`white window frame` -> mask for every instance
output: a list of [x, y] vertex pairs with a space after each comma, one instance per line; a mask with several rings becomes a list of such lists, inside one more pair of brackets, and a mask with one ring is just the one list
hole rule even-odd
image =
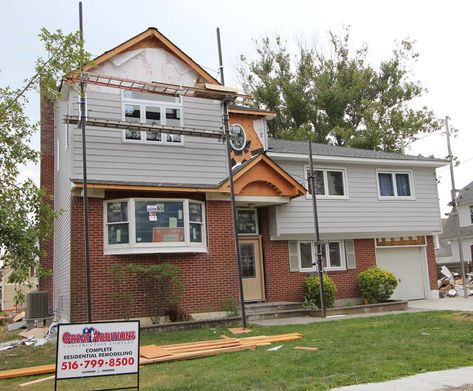
[[[376, 178], [378, 197], [379, 200], [394, 200], [398, 201], [403, 200], [415, 200], [415, 194], [414, 187], [413, 174], [412, 170], [398, 170], [380, 169], [376, 169]], [[382, 196], [380, 190], [379, 174], [391, 174], [392, 180], [393, 182], [394, 196]], [[409, 196], [398, 196], [397, 184], [395, 178], [395, 174], [407, 174], [409, 178], [409, 183], [411, 195]]]
[[[324, 267], [324, 271], [343, 271], [347, 270], [346, 258], [345, 251], [345, 245], [344, 240], [328, 240], [322, 242], [325, 247], [325, 252], [327, 260], [327, 267]], [[311, 243], [312, 259], [316, 261], [316, 247], [313, 241], [306, 240], [297, 241], [298, 250], [299, 272], [317, 272], [318, 270], [316, 265], [310, 268], [303, 268], [302, 265], [300, 246], [301, 243]], [[329, 244], [334, 242], [339, 243], [340, 249], [341, 262], [341, 266], [333, 267], [329, 266], [330, 262]]]
[[[135, 98], [125, 97], [122, 90], [121, 101], [121, 117], [122, 121], [126, 121], [125, 114], [125, 105], [133, 105], [140, 106], [140, 123], [146, 124], [146, 106], [151, 107], [160, 108], [161, 120], [161, 125], [166, 126], [166, 110], [167, 108], [180, 110], [180, 127], [183, 127], [184, 110], [183, 109], [182, 97], [175, 97], [179, 99], [179, 103], [175, 102], [169, 102], [154, 100], [137, 99]], [[146, 139], [146, 131], [142, 130], [141, 132], [141, 136], [140, 140], [126, 139], [126, 129], [122, 129], [122, 142], [127, 143], [133, 143], [153, 145], [180, 146], [185, 146], [185, 137], [181, 134], [181, 142], [167, 142], [167, 133], [161, 133], [161, 141], [152, 141]]]
[[233, 143], [232, 140], [231, 136], [230, 138], [230, 142], [232, 149], [238, 152], [239, 152], [243, 151], [246, 147], [248, 141], [247, 136], [247, 134], [245, 128], [239, 123], [235, 123], [230, 125], [230, 128], [234, 126], [238, 126], [242, 129], [244, 137], [244, 139], [243, 146], [240, 148], [236, 148]]
[[[324, 180], [324, 195], [316, 195], [318, 199], [349, 199], [348, 187], [347, 176], [345, 167], [322, 167], [318, 166], [314, 167], [314, 171], [322, 171]], [[328, 190], [327, 171], [340, 172], [342, 173], [344, 192], [344, 196], [332, 195], [328, 195]], [[305, 164], [304, 169], [304, 176], [306, 188], [309, 189], [308, 171], [310, 170], [310, 166]], [[306, 199], [311, 199], [312, 195], [308, 191], [306, 195]]]
[[[196, 253], [207, 252], [207, 230], [206, 219], [205, 202], [197, 200], [180, 198], [136, 198], [128, 198], [104, 200], [103, 205], [104, 251], [104, 255], [133, 254], [160, 253], [185, 253], [194, 252]], [[157, 243], [153, 242], [145, 243], [136, 241], [136, 228], [135, 201], [166, 202], [183, 202], [184, 234], [185, 240], [182, 242], [175, 242]], [[112, 203], [117, 203], [120, 202], [128, 202], [128, 215], [129, 243], [117, 244], [108, 244], [107, 204]], [[197, 203], [201, 205], [202, 211], [202, 242], [190, 242], [190, 236], [189, 203]]]
[[[243, 210], [250, 210], [255, 212], [256, 222], [255, 226], [256, 230], [256, 232], [254, 233], [242, 233], [238, 232], [238, 235], [243, 236], [255, 236], [259, 235], [259, 227], [258, 216], [258, 212], [257, 208], [242, 208], [238, 207], [237, 210], [237, 218], [238, 216], [238, 211]], [[237, 229], [238, 230], [239, 230], [238, 226]], [[237, 220], [238, 222], [238, 217]]]

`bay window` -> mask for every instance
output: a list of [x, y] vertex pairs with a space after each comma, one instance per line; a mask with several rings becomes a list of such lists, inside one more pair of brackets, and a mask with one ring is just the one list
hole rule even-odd
[[104, 254], [154, 253], [173, 252], [206, 252], [205, 216], [204, 203], [199, 201], [184, 199], [147, 199], [131, 198], [123, 200], [111, 200], [104, 203], [104, 221], [106, 228], [104, 232]]

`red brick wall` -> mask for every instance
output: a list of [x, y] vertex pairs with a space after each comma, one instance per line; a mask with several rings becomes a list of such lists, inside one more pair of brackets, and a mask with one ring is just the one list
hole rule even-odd
[[428, 269], [429, 275], [430, 289], [433, 290], [438, 290], [437, 275], [437, 267], [436, 262], [434, 245], [434, 241], [432, 236], [427, 236], [427, 249], [426, 247], [427, 255]]
[[[263, 248], [265, 267], [265, 288], [267, 301], [294, 301], [299, 302], [303, 300], [303, 279], [311, 273], [291, 272], [289, 269], [289, 264], [288, 241], [271, 241], [269, 236], [268, 215], [267, 210], [263, 210], [262, 222]], [[333, 279], [337, 287], [337, 299], [360, 297], [361, 294], [358, 288], [357, 277], [359, 273], [376, 264], [374, 241], [373, 239], [358, 239], [354, 241], [355, 245], [356, 261], [357, 269], [342, 271], [334, 271], [326, 273]]]
[[[40, 186], [46, 190], [50, 196], [50, 207], [54, 207], [53, 201], [54, 191], [54, 103], [42, 97], [40, 104], [40, 147], [41, 151], [40, 174]], [[40, 259], [43, 266], [51, 270], [53, 269], [54, 241], [53, 234], [50, 239], [42, 248], [47, 254]], [[49, 307], [52, 308], [53, 292], [53, 281], [52, 274], [39, 280], [39, 289], [49, 291]]]
[[[169, 262], [179, 267], [182, 272], [181, 276], [184, 282], [185, 290], [182, 307], [190, 312], [222, 311], [224, 299], [231, 297], [238, 299], [238, 283], [233, 234], [228, 223], [232, 221], [230, 203], [217, 201], [207, 202], [208, 253], [198, 254], [162, 254], [109, 256], [103, 255], [103, 199], [89, 198], [91, 261], [91, 276], [93, 319], [114, 319], [124, 317], [123, 307], [116, 295], [119, 291], [110, 268], [114, 264], [124, 265], [131, 263], [149, 264], [160, 262]], [[87, 308], [85, 280], [85, 265], [84, 256], [82, 198], [74, 197], [72, 204], [72, 248], [71, 271], [71, 321], [77, 321], [86, 319]], [[131, 276], [126, 288], [134, 295], [130, 309], [130, 316], [149, 316], [150, 312], [145, 295], [156, 292], [146, 292], [143, 285], [135, 276]], [[148, 197], [157, 197], [148, 193]]]

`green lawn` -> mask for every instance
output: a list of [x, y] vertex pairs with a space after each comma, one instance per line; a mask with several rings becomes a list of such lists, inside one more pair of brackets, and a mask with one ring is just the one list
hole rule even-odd
[[[350, 319], [305, 325], [270, 327], [253, 327], [254, 332], [249, 335], [265, 335], [300, 332], [306, 336], [300, 341], [280, 344], [285, 346], [277, 352], [268, 352], [266, 347], [260, 347], [255, 351], [247, 351], [193, 360], [144, 366], [141, 372], [142, 389], [153, 390], [324, 390], [343, 385], [381, 381], [428, 371], [473, 365], [472, 347], [473, 343], [473, 315], [454, 312], [430, 312], [426, 313], [410, 313], [369, 318]], [[34, 348], [26, 347], [0, 353], [0, 369], [54, 362], [54, 351], [49, 347]], [[226, 329], [203, 329], [142, 336], [142, 344], [159, 344], [203, 340], [217, 338], [222, 334], [231, 335]], [[81, 390], [131, 385], [134, 379], [130, 376], [111, 378], [60, 382], [59, 390]], [[12, 390], [19, 384], [34, 378], [23, 378], [0, 381], [0, 390]], [[53, 382], [48, 381], [39, 385], [22, 388], [26, 390], [50, 390]], [[318, 346], [320, 351], [299, 351], [291, 348], [295, 346]]]

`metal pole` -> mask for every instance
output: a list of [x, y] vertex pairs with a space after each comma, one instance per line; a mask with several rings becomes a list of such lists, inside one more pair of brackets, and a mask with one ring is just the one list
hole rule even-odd
[[315, 230], [316, 257], [319, 280], [319, 289], [321, 301], [321, 313], [323, 318], [327, 317], [326, 316], [324, 297], [323, 265], [322, 258], [322, 244], [320, 241], [320, 233], [319, 228], [317, 207], [316, 192], [316, 185], [315, 178], [313, 157], [312, 152], [312, 144], [309, 138], [308, 142], [309, 146], [310, 177], [309, 175], [310, 185], [312, 192], [312, 205]]
[[[86, 96], [85, 98], [86, 90], [86, 85], [85, 78], [82, 72], [83, 70], [83, 64], [81, 64], [80, 93], [81, 124], [82, 146], [83, 183], [83, 201], [84, 223], [85, 258], [86, 274], [87, 304], [87, 312], [88, 322], [92, 322], [91, 284], [90, 271], [90, 260], [89, 237], [88, 201], [87, 174], [86, 136]], [[79, 20], [81, 52], [81, 57], [83, 54], [83, 23], [82, 2], [79, 2]]]
[[[236, 207], [233, 176], [231, 155], [230, 134], [229, 124], [228, 103], [227, 98], [223, 102], [223, 117], [225, 141], [226, 146], [228, 170], [230, 189], [231, 205], [232, 209], [233, 225], [235, 246], [239, 280], [239, 287], [240, 305], [242, 317], [242, 323], [243, 329], [247, 327], [246, 313], [245, 308], [243, 289], [243, 279], [241, 263], [240, 246], [239, 242]], [[219, 65], [221, 84], [224, 85], [224, 80], [223, 63], [219, 28], [217, 28], [218, 53], [219, 57]]]
[[447, 140], [448, 156], [451, 180], [452, 190], [451, 188], [452, 210], [451, 214], [455, 218], [457, 233], [458, 246], [463, 284], [464, 297], [467, 298], [468, 297], [466, 276], [465, 271], [463, 249], [462, 242], [462, 238], [459, 213], [458, 206], [458, 200], [456, 187], [455, 182], [454, 173], [453, 156], [451, 148], [450, 137], [450, 132], [448, 122], [448, 117], [445, 117], [445, 125]]

